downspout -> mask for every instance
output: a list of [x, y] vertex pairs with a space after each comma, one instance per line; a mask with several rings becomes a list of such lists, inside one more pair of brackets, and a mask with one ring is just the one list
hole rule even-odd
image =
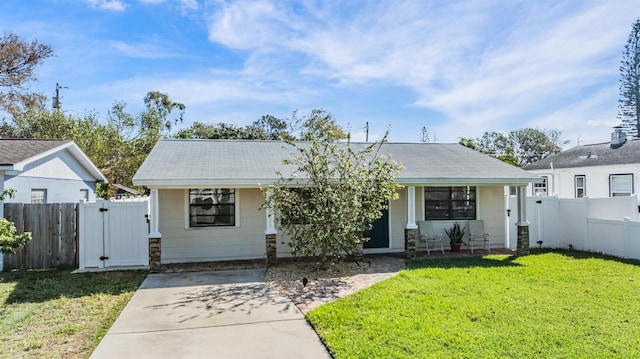
[[553, 162], [550, 162], [551, 174], [552, 192], [551, 190], [552, 195], [557, 195], [557, 194], [555, 190], [556, 185], [555, 184], [555, 172], [553, 164]]

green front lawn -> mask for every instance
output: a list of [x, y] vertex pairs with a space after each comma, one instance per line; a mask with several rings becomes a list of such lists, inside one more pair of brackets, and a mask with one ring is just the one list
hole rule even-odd
[[146, 276], [147, 272], [118, 272], [71, 274], [69, 270], [50, 270], [46, 271], [6, 272], [0, 273], [0, 358], [87, 358], [92, 352]]
[[395, 277], [353, 295], [320, 307], [308, 313], [308, 318], [337, 358], [640, 358], [640, 268], [639, 264], [577, 252], [538, 252], [532, 255], [517, 258], [495, 255], [474, 258], [434, 259], [408, 262], [408, 268]]

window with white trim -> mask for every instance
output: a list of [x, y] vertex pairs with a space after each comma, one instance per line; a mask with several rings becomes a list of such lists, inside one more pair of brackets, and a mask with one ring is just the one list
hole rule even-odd
[[46, 204], [47, 202], [47, 190], [45, 189], [31, 189], [31, 203], [34, 204]]
[[625, 196], [630, 196], [633, 192], [633, 174], [618, 174], [609, 176], [610, 188], [610, 197]]
[[236, 190], [232, 188], [208, 188], [206, 189], [189, 189], [188, 194], [188, 222], [190, 228], [236, 226]]
[[575, 198], [582, 198], [586, 196], [586, 176], [584, 175], [576, 175], [574, 178]]
[[425, 220], [463, 220], [476, 219], [476, 187], [472, 186], [459, 186], [455, 187], [424, 187], [425, 213]]
[[539, 176], [541, 177], [543, 181], [538, 183], [533, 183], [533, 194], [534, 196], [538, 195], [547, 196], [548, 192], [548, 180], [547, 176]]
[[80, 198], [79, 196], [80, 201], [85, 201], [85, 202], [89, 200], [89, 190], [87, 189], [80, 189]]

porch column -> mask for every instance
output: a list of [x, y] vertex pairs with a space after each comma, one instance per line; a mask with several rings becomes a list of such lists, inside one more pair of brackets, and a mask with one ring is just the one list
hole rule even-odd
[[159, 233], [159, 193], [159, 189], [151, 189], [150, 194], [150, 219], [151, 223], [150, 230], [151, 233]]
[[526, 255], [530, 254], [529, 245], [529, 223], [527, 219], [526, 212], [526, 186], [519, 186], [517, 196], [518, 209], [517, 234], [517, 240], [516, 255]]
[[149, 245], [149, 268], [151, 273], [156, 273], [160, 271], [161, 265], [161, 240], [162, 236], [159, 230], [159, 200], [158, 189], [151, 189], [150, 198], [150, 222]]
[[416, 244], [417, 228], [415, 214], [416, 210], [415, 197], [415, 186], [408, 186], [406, 191], [407, 213], [407, 222], [405, 226], [404, 236], [405, 238], [405, 254], [407, 258], [416, 258]]
[[[0, 171], [0, 193], [1, 195], [4, 190], [4, 171]], [[0, 218], [4, 218], [4, 201], [2, 200], [0, 200]], [[2, 263], [2, 259], [1, 257], [0, 260], [0, 264]], [[0, 265], [0, 272], [2, 269], [2, 267]]]
[[[267, 265], [273, 265], [277, 263], [277, 244], [276, 240], [277, 236], [277, 231], [275, 228], [275, 217], [273, 211], [273, 209], [269, 207], [265, 207], [266, 211], [266, 227], [265, 232]], [[266, 195], [268, 199], [272, 195], [273, 191], [272, 189], [268, 189]]]
[[[4, 190], [4, 171], [0, 171], [0, 193], [1, 195]], [[0, 200], [0, 218], [4, 218], [4, 201]], [[3, 270], [3, 255], [4, 254], [0, 253], [0, 272], [4, 271]]]

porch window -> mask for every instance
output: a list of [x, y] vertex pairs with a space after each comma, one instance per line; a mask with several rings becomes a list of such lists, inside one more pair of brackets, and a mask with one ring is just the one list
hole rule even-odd
[[47, 190], [45, 189], [32, 189], [31, 192], [31, 203], [34, 204], [43, 204], [47, 203]]
[[610, 197], [624, 196], [628, 196], [633, 194], [633, 174], [620, 174], [616, 175], [610, 175]]
[[476, 187], [470, 186], [458, 186], [456, 187], [425, 187], [424, 191], [425, 205], [425, 220], [471, 220], [476, 219]]
[[533, 183], [533, 196], [534, 196], [538, 195], [547, 196], [548, 190], [548, 180], [547, 176], [541, 176], [541, 177], [543, 181], [539, 183]]
[[576, 175], [574, 179], [575, 191], [575, 198], [581, 198], [586, 196], [586, 176], [582, 175]]
[[208, 188], [206, 189], [189, 189], [189, 227], [209, 227], [232, 226], [236, 226], [236, 194], [235, 189], [225, 188]]

